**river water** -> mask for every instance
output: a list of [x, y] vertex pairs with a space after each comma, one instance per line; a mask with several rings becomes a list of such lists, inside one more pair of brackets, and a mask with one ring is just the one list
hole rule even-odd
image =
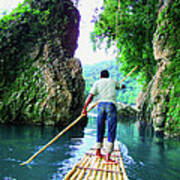
[[[19, 164], [27, 159], [61, 131], [61, 129], [50, 127], [20, 126], [8, 126], [0, 125], [0, 180], [61, 180], [64, 176], [83, 155], [89, 149], [94, 145], [96, 137], [96, 121], [93, 117], [89, 118], [86, 128], [74, 127], [50, 146], [31, 162], [29, 165], [21, 166]], [[136, 124], [127, 125], [127, 124], [118, 123], [117, 132], [117, 139], [118, 139], [124, 160], [125, 165], [129, 179], [136, 180], [180, 180], [180, 142], [174, 139], [169, 140], [165, 140], [155, 137], [150, 129], [143, 131], [138, 128]]]

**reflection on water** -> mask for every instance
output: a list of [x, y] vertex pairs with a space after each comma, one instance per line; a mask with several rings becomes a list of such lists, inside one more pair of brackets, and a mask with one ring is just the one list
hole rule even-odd
[[[18, 164], [25, 160], [26, 160], [61, 131], [60, 129], [51, 127], [17, 126], [0, 126], [0, 179], [5, 180], [37, 180], [47, 180], [51, 179], [56, 180], [61, 180], [63, 177], [84, 154], [89, 149], [94, 145], [96, 137], [96, 118], [90, 118], [86, 127], [87, 128], [77, 127], [79, 126], [74, 127], [61, 137], [31, 162], [30, 165], [22, 166]], [[119, 141], [121, 150], [123, 153], [124, 160], [128, 175], [130, 179], [145, 180], [157, 179], [160, 180], [178, 180], [180, 176], [180, 170], [179, 166], [180, 158], [180, 145], [179, 141], [173, 140], [164, 140], [153, 135], [152, 129], [148, 128], [144, 129], [134, 124], [129, 125], [119, 123], [117, 129], [117, 138]]]
[[16, 179], [20, 180], [47, 179], [51, 179], [57, 176], [58, 178], [62, 177], [66, 170], [69, 170], [74, 163], [80, 156], [79, 148], [83, 143], [84, 132], [83, 128], [78, 127], [74, 127], [68, 132], [53, 144], [49, 147], [37, 157], [27, 166], [20, 166], [19, 163], [20, 163], [28, 158], [37, 151], [51, 139], [59, 133], [59, 129], [51, 127], [40, 127], [18, 126], [0, 126], [0, 179]]
[[119, 124], [118, 129], [117, 137], [120, 142], [122, 147], [125, 146], [123, 154], [128, 174], [130, 179], [147, 180], [155, 179], [160, 180], [176, 180], [180, 179], [180, 169], [179, 165], [180, 161], [180, 142], [174, 139], [169, 140], [156, 137], [153, 132], [153, 130], [149, 125], [142, 129], [142, 126], [132, 124], [128, 126], [127, 125]]

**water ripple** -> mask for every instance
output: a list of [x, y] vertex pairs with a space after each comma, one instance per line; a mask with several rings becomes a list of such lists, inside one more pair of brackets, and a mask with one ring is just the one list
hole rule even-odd
[[129, 165], [132, 164], [132, 165], [136, 163], [135, 162], [134, 159], [130, 156], [128, 154], [128, 150], [127, 146], [124, 145], [126, 144], [121, 144], [123, 143], [119, 142], [120, 150], [122, 153], [123, 159], [124, 157], [125, 164]]

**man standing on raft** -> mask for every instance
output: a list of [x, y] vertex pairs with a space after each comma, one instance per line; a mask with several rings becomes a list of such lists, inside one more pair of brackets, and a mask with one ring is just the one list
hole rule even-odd
[[125, 85], [121, 85], [116, 81], [114, 80], [109, 78], [109, 73], [107, 70], [103, 70], [100, 74], [100, 79], [95, 82], [90, 92], [87, 100], [83, 109], [82, 114], [88, 115], [87, 114], [87, 107], [91, 101], [92, 101], [94, 96], [98, 96], [98, 107], [97, 126], [97, 130], [96, 151], [96, 155], [102, 158], [103, 156], [101, 153], [101, 149], [103, 141], [105, 129], [105, 120], [107, 120], [108, 130], [108, 140], [106, 150], [107, 154], [105, 156], [105, 161], [115, 163], [115, 161], [110, 158], [112, 150], [113, 150], [114, 142], [116, 134], [117, 119], [116, 100], [116, 90], [125, 88]]

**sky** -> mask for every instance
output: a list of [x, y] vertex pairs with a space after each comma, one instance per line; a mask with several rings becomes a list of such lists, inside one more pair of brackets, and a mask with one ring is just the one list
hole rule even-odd
[[[80, 35], [78, 41], [78, 47], [75, 53], [75, 57], [79, 58], [82, 64], [83, 65], [88, 64], [92, 64], [100, 62], [106, 60], [114, 59], [115, 55], [113, 54], [113, 50], [106, 52], [105, 53], [105, 48], [101, 47], [103, 48], [101, 50], [97, 49], [96, 52], [94, 52], [92, 47], [92, 43], [90, 40], [90, 33], [91, 31], [92, 33], [94, 24], [91, 22], [92, 18], [92, 17], [95, 13], [94, 12], [96, 8], [100, 8], [102, 6], [103, 2], [103, 0], [79, 0], [79, 2], [77, 8], [79, 9], [81, 17], [80, 26]], [[4, 10], [8, 10], [9, 13], [13, 8], [17, 7], [18, 4], [24, 1], [25, 0], [0, 0], [0, 15]], [[72, 0], [74, 1], [76, 0]]]
[[10, 10], [16, 7], [17, 7], [18, 4], [24, 1], [25, 0], [0, 0], [0, 12], [4, 12], [2, 11], [7, 10], [10, 12]]
[[100, 8], [102, 5], [103, 4], [103, 0], [79, 0], [78, 8], [80, 12], [81, 17], [80, 28], [80, 34], [78, 42], [78, 48], [75, 55], [77, 57], [81, 60], [82, 64], [92, 64], [105, 60], [109, 60], [114, 58], [116, 56], [112, 54], [114, 53], [107, 53], [105, 52], [105, 48], [103, 48], [103, 45], [101, 50], [97, 49], [96, 52], [94, 52], [92, 47], [92, 43], [90, 40], [90, 32], [94, 31], [93, 30], [94, 24], [90, 21], [92, 20], [92, 16], [95, 14], [94, 12], [96, 8]]

